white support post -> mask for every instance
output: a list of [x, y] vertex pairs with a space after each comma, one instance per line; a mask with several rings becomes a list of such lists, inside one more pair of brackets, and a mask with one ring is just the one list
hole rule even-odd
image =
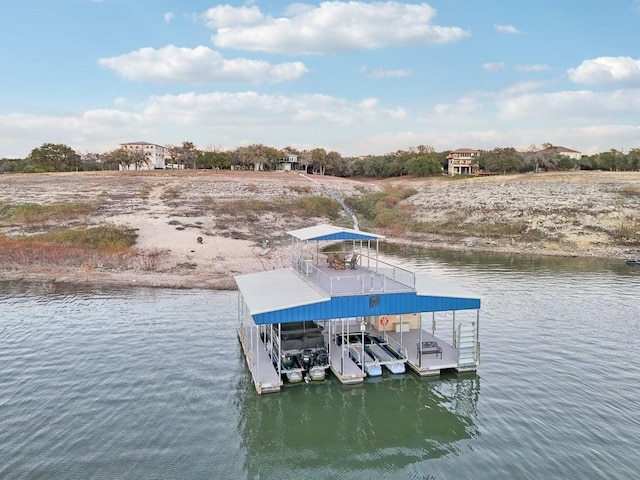
[[432, 312], [432, 333], [435, 337], [435, 333], [437, 326], [436, 328], [436, 323], [435, 312]]
[[455, 311], [453, 311], [452, 314], [452, 325], [453, 331], [452, 329], [453, 338], [452, 336], [453, 340], [452, 343], [454, 348], [457, 348], [456, 332], [455, 321]]

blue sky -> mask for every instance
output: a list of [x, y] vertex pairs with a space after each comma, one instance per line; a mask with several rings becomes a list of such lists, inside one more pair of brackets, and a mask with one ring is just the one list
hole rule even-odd
[[640, 147], [640, 0], [562, 2], [554, 0], [439, 0], [426, 3], [345, 1], [289, 3], [280, 0], [220, 3], [197, 0], [6, 0], [1, 21], [2, 71], [0, 78], [0, 157], [23, 157], [43, 143], [63, 143], [81, 152], [107, 152], [124, 142], [145, 141], [165, 145], [191, 141], [198, 147], [231, 149], [253, 143], [302, 149], [321, 147], [348, 156], [385, 153], [427, 144], [439, 151], [461, 148], [528, 147], [548, 142], [589, 153]]

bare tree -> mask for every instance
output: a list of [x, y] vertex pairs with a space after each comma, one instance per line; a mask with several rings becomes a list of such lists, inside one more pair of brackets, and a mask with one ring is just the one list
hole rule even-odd
[[127, 151], [129, 158], [129, 164], [134, 166], [134, 170], [139, 170], [145, 167], [148, 169], [153, 169], [153, 167], [149, 152], [144, 152], [146, 151], [135, 149], [137, 150], [133, 150]]
[[238, 147], [234, 152], [234, 155], [238, 161], [238, 164], [244, 169], [252, 169], [256, 171], [264, 169], [265, 165], [267, 165], [270, 157], [269, 156], [268, 147], [261, 144], [254, 144], [242, 147]]

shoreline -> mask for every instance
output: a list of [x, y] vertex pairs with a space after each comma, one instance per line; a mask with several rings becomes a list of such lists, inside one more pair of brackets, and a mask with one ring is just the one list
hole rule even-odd
[[[133, 271], [111, 272], [63, 271], [31, 271], [27, 269], [10, 271], [2, 271], [2, 280], [12, 282], [24, 282], [32, 284], [41, 284], [46, 289], [58, 284], [98, 287], [131, 287], [179, 289], [197, 289], [219, 291], [237, 291], [237, 286], [232, 276], [209, 276], [203, 273], [193, 274], [175, 274], [163, 272], [145, 272]], [[502, 247], [489, 249], [483, 248], [447, 248], [441, 245], [434, 245], [426, 246], [420, 243], [398, 239], [387, 239], [384, 244], [393, 247], [452, 253], [459, 252], [467, 254], [510, 256], [517, 256], [543, 259], [548, 261], [554, 258], [591, 260], [600, 261], [619, 261], [622, 266], [625, 259], [615, 255], [578, 254], [565, 251], [540, 251], [532, 252], [514, 248]], [[261, 270], [248, 270], [236, 274], [251, 273]]]
[[[547, 174], [465, 178], [432, 178], [347, 179], [282, 172], [194, 171], [145, 172], [112, 172], [28, 174], [0, 174], [0, 206], [30, 203], [42, 205], [66, 202], [98, 202], [97, 212], [86, 217], [69, 219], [68, 225], [94, 226], [112, 224], [135, 230], [137, 234], [135, 249], [154, 258], [119, 270], [109, 270], [100, 264], [89, 264], [82, 267], [6, 264], [0, 270], [2, 280], [52, 283], [236, 290], [233, 275], [285, 267], [291, 265], [291, 246], [286, 231], [320, 223], [336, 223], [327, 217], [303, 217], [293, 208], [307, 197], [328, 198], [327, 189], [342, 198], [411, 189], [412, 195], [396, 204], [398, 211], [425, 225], [444, 225], [445, 234], [401, 232], [382, 228], [371, 230], [361, 223], [361, 229], [385, 235], [383, 244], [404, 247], [493, 254], [626, 260], [640, 257], [640, 172], [559, 172]], [[0, 224], [0, 235], [10, 236], [57, 228], [61, 222], [53, 220], [38, 225]], [[636, 243], [617, 242], [615, 235], [624, 228]], [[349, 224], [350, 218], [342, 212], [339, 224]], [[505, 225], [512, 227], [514, 235], [500, 229]]]

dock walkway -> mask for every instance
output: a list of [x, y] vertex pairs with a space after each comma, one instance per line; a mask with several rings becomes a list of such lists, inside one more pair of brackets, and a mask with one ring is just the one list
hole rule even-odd
[[273, 364], [262, 339], [250, 334], [254, 331], [248, 326], [238, 328], [238, 337], [242, 346], [247, 365], [253, 377], [256, 389], [260, 395], [260, 393], [278, 392], [283, 384], [282, 380]]

